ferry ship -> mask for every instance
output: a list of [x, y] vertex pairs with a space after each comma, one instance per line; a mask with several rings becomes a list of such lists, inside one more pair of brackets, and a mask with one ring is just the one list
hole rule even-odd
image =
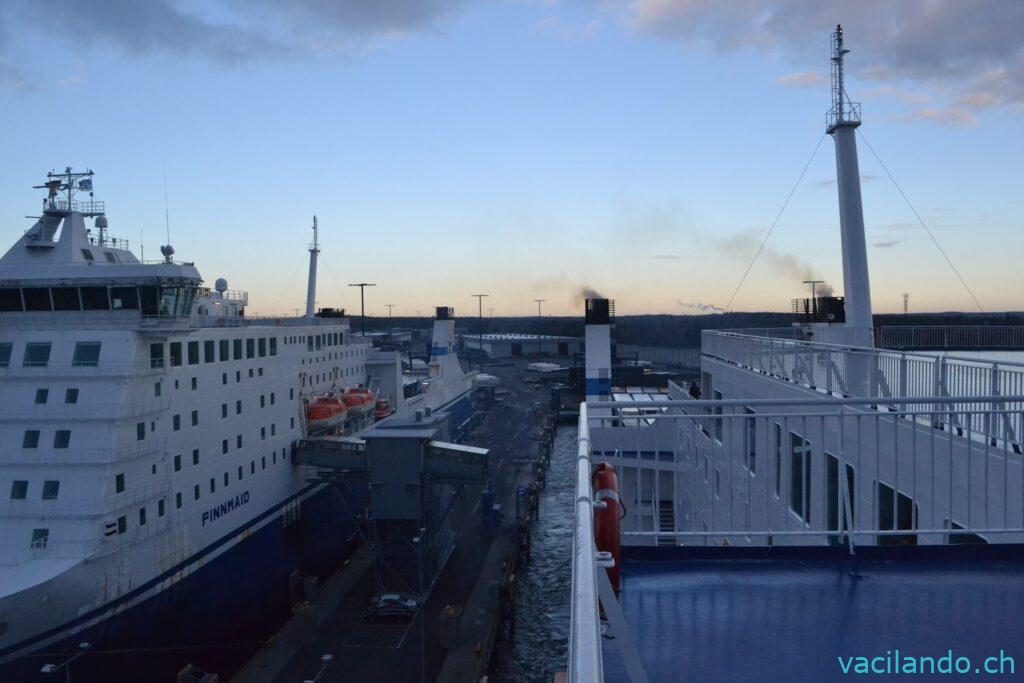
[[1024, 363], [947, 352], [891, 350], [875, 346], [855, 133], [862, 111], [844, 90], [844, 34], [839, 26], [832, 37], [832, 104], [825, 125], [835, 144], [845, 297], [797, 301], [801, 318], [788, 329], [704, 330], [699, 384], [672, 383], [657, 392], [615, 384], [610, 340], [614, 323], [614, 303], [600, 298], [586, 301], [586, 399], [580, 409], [574, 527], [567, 681], [728, 680], [789, 681], [839, 680], [850, 674], [900, 675], [1018, 674], [1024, 652], [1024, 628], [1018, 614], [1024, 606], [1024, 469], [1022, 465]]
[[0, 540], [0, 680], [36, 680], [47, 666], [89, 649], [74, 665], [76, 680], [168, 680], [186, 663], [222, 674], [230, 672], [290, 613], [290, 584], [296, 576], [325, 578], [355, 550], [358, 511], [366, 507], [357, 490], [340, 493], [294, 463], [294, 446], [308, 433], [311, 407], [332, 397], [350, 405], [346, 417], [324, 425], [336, 433], [358, 433], [380, 421], [426, 409], [449, 411], [455, 424], [467, 417], [475, 377], [462, 372], [455, 354], [452, 310], [443, 307], [434, 328], [429, 388], [406, 400], [399, 354], [379, 351], [350, 328], [348, 318], [314, 314], [318, 237], [315, 221], [305, 316], [260, 319], [246, 315], [248, 293], [229, 289], [223, 277], [208, 288], [194, 263], [174, 261], [171, 245], [163, 245], [161, 262], [139, 261], [125, 240], [110, 237], [105, 204], [93, 198], [93, 173], [68, 170], [47, 175], [41, 215], [0, 260]]

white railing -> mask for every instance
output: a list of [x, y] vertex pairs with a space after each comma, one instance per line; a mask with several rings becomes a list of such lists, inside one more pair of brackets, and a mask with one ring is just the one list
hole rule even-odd
[[620, 359], [635, 355], [637, 359], [654, 363], [693, 366], [699, 365], [700, 359], [700, 349], [692, 348], [660, 347], [640, 345], [617, 344], [617, 352]]
[[1024, 326], [884, 326], [878, 329], [878, 346], [889, 349], [912, 350], [952, 350], [956, 351], [977, 350], [987, 351], [998, 350], [1014, 351], [1019, 350], [1024, 351]]
[[569, 639], [568, 668], [568, 683], [598, 683], [603, 680], [603, 670], [598, 593], [596, 572], [599, 570], [595, 553], [590, 448], [586, 403], [581, 403], [580, 410], [573, 536], [570, 631]]
[[[625, 518], [623, 536], [625, 543], [654, 544], [657, 539], [674, 539], [681, 544], [716, 545], [820, 545], [852, 542], [856, 545], [913, 544], [948, 544], [966, 541], [1024, 543], [1024, 469], [1021, 455], [1006, 442], [997, 443], [969, 427], [956, 434], [932, 425], [960, 412], [960, 420], [969, 426], [968, 412], [993, 422], [1009, 412], [997, 406], [1005, 399], [1024, 402], [1024, 396], [996, 397], [933, 398], [939, 406], [923, 410], [908, 407], [908, 399], [761, 399], [712, 401], [674, 400], [653, 402], [666, 410], [650, 419], [663, 429], [628, 425], [615, 407], [587, 420], [592, 459], [609, 460], [618, 469], [620, 486], [626, 489], [651, 479], [646, 470], [674, 471], [670, 490], [664, 487]], [[656, 500], [674, 500], [681, 510], [676, 531], [659, 531], [643, 520]], [[671, 451], [671, 462], [649, 456]]]
[[[1024, 395], [1024, 363], [1005, 361], [989, 361], [952, 355], [940, 355], [818, 343], [733, 332], [707, 331], [703, 332], [702, 349], [704, 356], [833, 396], [918, 398], [908, 408], [922, 410], [939, 406], [934, 397], [997, 396]], [[996, 439], [1010, 441], [1018, 450], [1024, 431], [1024, 403], [1006, 397], [999, 405], [1004, 411], [995, 419], [965, 410], [954, 401], [949, 411], [933, 410], [938, 427], [961, 431], [968, 428]]]

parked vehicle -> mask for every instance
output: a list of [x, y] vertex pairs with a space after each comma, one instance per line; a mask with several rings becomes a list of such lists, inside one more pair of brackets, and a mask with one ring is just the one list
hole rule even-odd
[[404, 623], [410, 621], [414, 616], [419, 607], [419, 603], [416, 599], [396, 594], [382, 594], [371, 599], [370, 604], [364, 616], [365, 621], [379, 623], [383, 622], [394, 623]]

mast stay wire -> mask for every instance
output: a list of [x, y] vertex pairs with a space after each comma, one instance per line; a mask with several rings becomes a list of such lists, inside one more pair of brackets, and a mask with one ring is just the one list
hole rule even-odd
[[827, 134], [826, 132], [818, 141], [814, 149], [777, 214], [769, 230], [763, 239], [724, 308], [725, 313], [729, 311], [734, 300], [743, 285], [756, 261], [762, 252], [768, 240], [771, 236], [776, 228], [781, 218], [817, 153]]
[[940, 244], [929, 227], [918, 212], [877, 153], [864, 134], [858, 129], [857, 133], [867, 146], [876, 160], [882, 168], [916, 218], [956, 276], [981, 313], [985, 313], [984, 309], [947, 253]]

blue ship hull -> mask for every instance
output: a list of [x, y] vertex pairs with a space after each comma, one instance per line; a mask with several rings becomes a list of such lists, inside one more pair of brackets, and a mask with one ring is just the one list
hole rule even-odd
[[[365, 487], [349, 496], [327, 486], [302, 501], [300, 518], [285, 527], [279, 508], [269, 523], [169, 588], [96, 625], [0, 667], [0, 681], [49, 681], [54, 678], [39, 672], [44, 663], [59, 664], [77, 651], [79, 642], [92, 642], [91, 651], [71, 664], [73, 681], [171, 681], [180, 669], [191, 662], [204, 671], [220, 673], [222, 680], [237, 670], [290, 615], [289, 576], [296, 570], [325, 579], [358, 547], [357, 523], [350, 513], [365, 510]], [[232, 539], [258, 520], [254, 520], [230, 534]]]

